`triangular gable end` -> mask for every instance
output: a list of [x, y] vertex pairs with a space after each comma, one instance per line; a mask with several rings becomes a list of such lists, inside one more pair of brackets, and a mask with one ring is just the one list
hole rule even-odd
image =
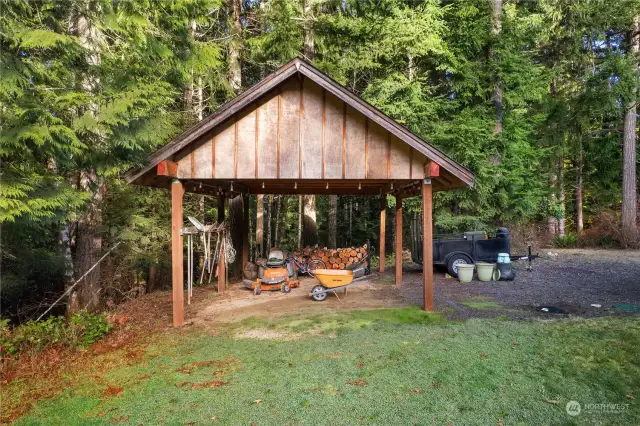
[[152, 186], [166, 186], [159, 180], [155, 184], [155, 168], [163, 159], [178, 162], [177, 177], [184, 179], [213, 179], [236, 180], [259, 179], [326, 180], [338, 179], [389, 180], [417, 180], [425, 177], [424, 165], [430, 160], [440, 165], [440, 176], [442, 189], [473, 185], [473, 175], [463, 167], [361, 99], [351, 93], [309, 64], [299, 59], [295, 59], [236, 98], [153, 154], [144, 168], [130, 172], [127, 177], [128, 182]]

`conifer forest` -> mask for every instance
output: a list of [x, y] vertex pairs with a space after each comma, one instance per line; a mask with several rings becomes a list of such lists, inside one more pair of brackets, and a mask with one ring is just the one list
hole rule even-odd
[[[2, 317], [21, 322], [37, 317], [114, 245], [121, 243], [81, 282], [74, 300], [57, 304], [51, 313], [58, 314], [119, 304], [131, 295], [171, 287], [171, 198], [167, 190], [130, 185], [123, 179], [126, 172], [142, 165], [153, 152], [294, 58], [303, 59], [470, 170], [476, 177], [472, 188], [434, 193], [434, 234], [509, 227], [514, 238], [536, 246], [639, 248], [637, 119], [640, 94], [640, 0], [115, 0], [0, 0], [0, 208], [2, 283]], [[249, 196], [250, 259], [259, 256], [256, 240], [257, 215], [262, 215], [265, 247], [360, 247], [367, 241], [379, 248], [380, 197], [352, 195], [275, 195]], [[211, 224], [219, 215], [216, 197], [185, 193], [184, 214]], [[409, 218], [420, 213], [420, 199], [405, 198], [405, 248], [409, 246]], [[387, 218], [386, 247], [393, 247], [395, 228], [391, 212]], [[226, 215], [233, 229], [235, 203], [229, 203]], [[243, 265], [233, 265], [230, 273], [240, 275]], [[388, 196], [388, 210], [392, 211], [395, 199]]]

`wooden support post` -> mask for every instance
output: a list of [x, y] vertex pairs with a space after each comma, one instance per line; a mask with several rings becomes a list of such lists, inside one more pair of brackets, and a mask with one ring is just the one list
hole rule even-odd
[[183, 261], [184, 257], [183, 252], [183, 240], [180, 231], [183, 225], [183, 201], [184, 189], [181, 181], [174, 179], [171, 185], [171, 204], [172, 220], [171, 224], [172, 274], [172, 293], [173, 315], [173, 323], [174, 327], [179, 327], [184, 325], [184, 282]]
[[[226, 262], [224, 250], [221, 249], [219, 254], [218, 269], [218, 293], [224, 292], [226, 288]], [[217, 195], [218, 215], [218, 223], [224, 222], [225, 218], [225, 201], [226, 197], [223, 195]]]
[[249, 260], [249, 194], [243, 194], [243, 223], [242, 246], [242, 271], [245, 267]]
[[264, 257], [264, 195], [258, 193], [257, 197], [256, 220], [256, 244], [258, 252], [258, 257]]
[[422, 197], [423, 219], [422, 223], [423, 235], [423, 310], [433, 311], [433, 260], [432, 205], [432, 186], [430, 178], [425, 178], [422, 184]]
[[381, 199], [380, 208], [380, 226], [379, 259], [379, 271], [382, 273], [385, 269], [385, 251], [386, 229], [386, 209], [387, 205], [386, 200], [386, 196], [387, 195], [383, 194]]
[[402, 196], [399, 192], [396, 196], [395, 235], [395, 280], [396, 286], [400, 286], [402, 283], [402, 273], [403, 257], [402, 259], [403, 221]]

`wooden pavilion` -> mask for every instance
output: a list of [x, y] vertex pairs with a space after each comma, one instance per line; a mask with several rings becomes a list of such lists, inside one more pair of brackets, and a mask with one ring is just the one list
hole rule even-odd
[[[294, 59], [152, 154], [144, 167], [131, 171], [126, 180], [133, 184], [171, 189], [172, 207], [172, 266], [174, 327], [184, 324], [183, 299], [183, 244], [180, 230], [183, 225], [183, 194], [187, 192], [217, 196], [219, 205], [224, 205], [224, 200], [244, 196], [244, 221], [248, 223], [248, 194], [306, 194], [371, 195], [381, 197], [380, 222], [380, 270], [384, 271], [386, 194], [393, 194], [396, 198], [396, 284], [401, 285], [402, 278], [402, 198], [421, 195], [423, 208], [424, 309], [433, 310], [432, 217], [432, 192], [473, 185], [473, 175], [465, 168], [303, 60]], [[243, 266], [248, 260], [248, 226], [244, 226], [242, 253]], [[224, 273], [220, 273], [219, 291], [225, 290]]]

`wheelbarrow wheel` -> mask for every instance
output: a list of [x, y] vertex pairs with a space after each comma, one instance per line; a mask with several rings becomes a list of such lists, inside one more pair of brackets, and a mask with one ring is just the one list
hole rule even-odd
[[254, 293], [256, 296], [261, 294], [261, 287], [260, 285], [256, 285], [254, 288]]
[[328, 292], [325, 292], [326, 288], [321, 285], [317, 285], [312, 289], [311, 293], [312, 295], [312, 299], [315, 301], [324, 301], [327, 297]]
[[288, 283], [283, 283], [281, 287], [282, 292], [285, 293], [290, 293], [291, 291], [291, 289]]

